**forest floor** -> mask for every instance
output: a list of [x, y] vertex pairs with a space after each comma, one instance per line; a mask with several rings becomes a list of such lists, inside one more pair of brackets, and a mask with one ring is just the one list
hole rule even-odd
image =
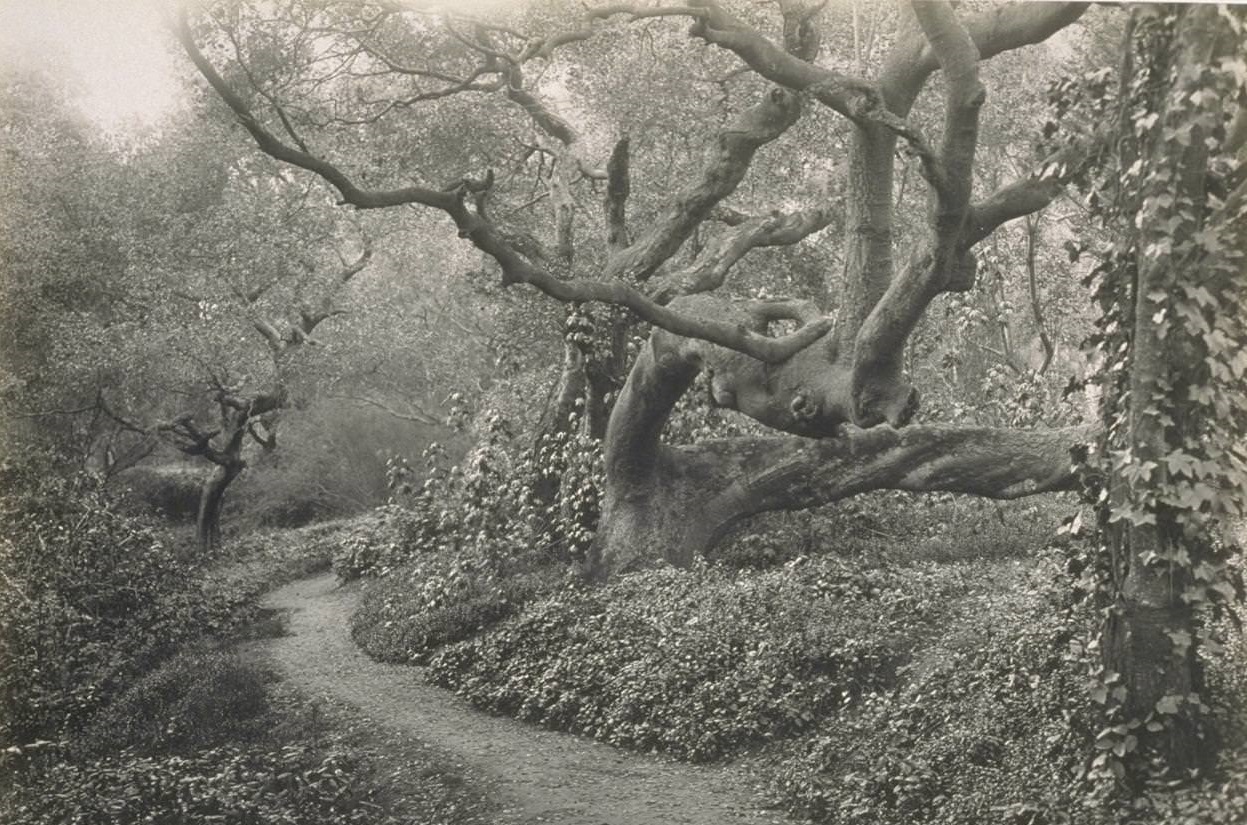
[[286, 615], [288, 634], [255, 643], [258, 651], [285, 677], [286, 683], [312, 701], [326, 700], [370, 719], [373, 742], [382, 762], [403, 763], [404, 749], [417, 748], [437, 753], [498, 806], [492, 821], [507, 825], [550, 823], [573, 825], [768, 825], [792, 822], [781, 810], [767, 809], [753, 779], [736, 765], [694, 766], [650, 755], [623, 752], [585, 738], [544, 730], [477, 711], [452, 694], [425, 683], [421, 668], [375, 663], [356, 647], [349, 635], [349, 619], [358, 598], [358, 586], [340, 587], [334, 575], [327, 573], [285, 585], [264, 598], [263, 605]]

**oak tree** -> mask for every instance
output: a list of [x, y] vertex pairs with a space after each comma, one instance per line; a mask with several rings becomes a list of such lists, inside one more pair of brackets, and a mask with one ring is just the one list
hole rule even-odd
[[[597, 580], [649, 564], [658, 556], [686, 565], [744, 517], [767, 511], [814, 507], [872, 490], [949, 491], [1003, 499], [1080, 487], [1070, 448], [1096, 440], [1090, 428], [1017, 429], [914, 422], [921, 398], [905, 368], [906, 346], [936, 298], [973, 289], [992, 237], [1010, 222], [1027, 222], [1032, 254], [1040, 240], [1036, 216], [1092, 167], [1147, 178], [1134, 188], [1140, 224], [1129, 335], [1111, 355], [1126, 359], [1113, 375], [1130, 376], [1129, 400], [1107, 436], [1122, 460], [1108, 467], [1110, 498], [1131, 529], [1119, 633], [1108, 635], [1111, 664], [1130, 670], [1129, 701], [1141, 708], [1187, 688], [1195, 666], [1187, 645], [1180, 660], [1157, 653], [1163, 633], [1187, 633], [1191, 609], [1157, 573], [1195, 541], [1161, 530], [1173, 511], [1221, 517], [1241, 511], [1241, 456], [1219, 439], [1217, 455], [1198, 454], [1193, 447], [1241, 397], [1221, 388], [1188, 390], [1206, 409], [1193, 419], [1173, 413], [1176, 359], [1210, 357], [1216, 382], [1242, 376], [1229, 344], [1243, 332], [1209, 320], [1241, 283], [1216, 292], [1176, 277], [1193, 261], [1226, 260], [1219, 237], [1242, 212], [1235, 156], [1243, 139], [1243, 73], [1224, 64], [1241, 45], [1241, 16], [1228, 14], [1233, 34], [1199, 41], [1219, 12], [1184, 15], [1162, 64], [1173, 71], [1138, 93], [1153, 95], [1145, 128], [1167, 130], [1139, 141], [1136, 165], [1107, 162], [1123, 145], [1120, 117], [1083, 119], [1013, 177], [978, 174], [988, 62], [1062, 34], [1088, 11], [1081, 3], [974, 5], [911, 1], [880, 17], [892, 30], [866, 38], [833, 6], [788, 0], [764, 8], [715, 0], [690, 0], [684, 4], [607, 3], [574, 9], [553, 3], [476, 16], [387, 3], [217, 4], [179, 22], [179, 38], [192, 62], [262, 152], [324, 180], [343, 205], [365, 210], [417, 207], [446, 215], [460, 238], [493, 261], [502, 285], [525, 284], [560, 302], [617, 306], [652, 327], [611, 407], [604, 434], [607, 489], [586, 572]], [[702, 157], [659, 178], [638, 175], [645, 124], [616, 122], [606, 104], [588, 94], [629, 36], [648, 64], [663, 67], [669, 86], [652, 100], [657, 117], [680, 94], [690, 139], [701, 139]], [[795, 247], [834, 225], [842, 273], [822, 279], [823, 294], [757, 298], [733, 289], [732, 278], [766, 247]], [[717, 406], [737, 411], [776, 433], [677, 445], [663, 437], [673, 408], [701, 376]], [[898, 169], [921, 181], [927, 210], [915, 227], [897, 212]], [[1175, 350], [1161, 340], [1174, 313], [1203, 317], [1202, 338]], [[534, 167], [552, 208], [549, 221], [529, 221], [521, 186]], [[1120, 492], [1150, 485], [1162, 468], [1198, 482], [1151, 497]], [[1064, 272], [1039, 273], [1034, 254], [1020, 278], [1065, 277]], [[840, 186], [790, 186], [823, 175], [841, 180]], [[1173, 241], [1188, 219], [1198, 225], [1184, 246]], [[712, 103], [689, 87], [722, 89]], [[574, 240], [597, 237], [592, 254]]]

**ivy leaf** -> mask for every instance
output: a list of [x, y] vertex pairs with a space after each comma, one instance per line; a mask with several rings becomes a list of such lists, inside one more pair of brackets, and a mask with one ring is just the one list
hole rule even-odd
[[1186, 475], [1192, 477], [1196, 477], [1196, 469], [1199, 463], [1198, 459], [1180, 450], [1176, 450], [1163, 458], [1171, 474], [1178, 475]]
[[1215, 592], [1221, 595], [1226, 602], [1234, 602], [1237, 595], [1232, 584], [1224, 579], [1211, 585], [1210, 589]]
[[1181, 696], [1170, 694], [1162, 697], [1156, 704], [1156, 711], [1161, 714], [1170, 715], [1177, 714], [1180, 706]]

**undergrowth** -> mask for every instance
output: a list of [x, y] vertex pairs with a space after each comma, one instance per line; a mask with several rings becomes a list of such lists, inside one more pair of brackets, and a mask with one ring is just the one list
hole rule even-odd
[[207, 555], [198, 552], [187, 534], [154, 528], [123, 513], [93, 478], [57, 473], [57, 467], [34, 455], [0, 464], [0, 519], [6, 526], [0, 544], [0, 822], [24, 823], [279, 822], [306, 824], [384, 822], [369, 769], [352, 748], [318, 735], [297, 722], [298, 709], [272, 705], [272, 676], [224, 650], [231, 643], [272, 629], [257, 605], [257, 597], [268, 588], [327, 566], [338, 525], [256, 535]]
[[[406, 749], [397, 754], [398, 764], [383, 762], [350, 730], [356, 723], [337, 710], [288, 692], [268, 671], [227, 651], [202, 649], [184, 652], [135, 684], [93, 722], [82, 741], [3, 757], [3, 766], [23, 780], [0, 796], [0, 822], [28, 825], [79, 823], [127, 825], [200, 822], [389, 825], [399, 822], [478, 823], [491, 822], [489, 804], [465, 788], [461, 778], [435, 755]], [[383, 775], [382, 767], [398, 767], [394, 776]]]
[[431, 678], [485, 709], [635, 749], [664, 751], [695, 761], [714, 760], [752, 744], [798, 732], [853, 702], [858, 695], [889, 684], [919, 636], [940, 621], [944, 603], [965, 584], [955, 578], [922, 571], [903, 577], [891, 569], [860, 570], [834, 559], [798, 559], [777, 570], [743, 574], [703, 564], [690, 571], [663, 569], [626, 576], [603, 588], [590, 589], [571, 584], [532, 604], [518, 617], [473, 640], [442, 649], [431, 658]]

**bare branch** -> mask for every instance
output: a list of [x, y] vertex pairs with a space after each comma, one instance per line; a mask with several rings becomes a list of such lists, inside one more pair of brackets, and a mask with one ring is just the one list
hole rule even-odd
[[101, 411], [108, 417], [121, 427], [126, 430], [137, 434], [148, 435], [152, 432], [152, 428], [141, 424], [130, 419], [118, 413], [107, 401], [101, 391], [97, 395], [97, 403]]
[[544, 104], [534, 95], [522, 87], [522, 76], [517, 68], [509, 73], [506, 88], [506, 96], [521, 107], [542, 130], [563, 144], [569, 145], [577, 141], [578, 135], [568, 122]]
[[709, 241], [691, 266], [660, 279], [650, 286], [650, 295], [660, 303], [667, 303], [676, 296], [699, 293], [716, 289], [724, 283], [731, 268], [751, 250], [760, 247], [792, 245], [828, 226], [838, 210], [828, 204], [823, 206], [792, 213], [776, 213], [761, 217], [750, 217], [734, 213], [743, 219]]
[[815, 302], [802, 299], [760, 299], [747, 302], [744, 307], [760, 328], [764, 329], [769, 323], [784, 320], [796, 321], [801, 324], [815, 323], [824, 317], [823, 313]]
[[247, 432], [255, 442], [268, 451], [275, 450], [277, 445], [277, 434], [275, 430], [269, 429], [267, 435], [261, 435], [257, 429], [255, 422], [248, 422], [247, 427]]
[[455, 197], [451, 193], [415, 186], [392, 190], [361, 190], [337, 167], [323, 159], [287, 145], [265, 128], [255, 117], [242, 99], [228, 85], [194, 43], [184, 8], [179, 15], [177, 33], [180, 42], [194, 64], [210, 85], [234, 113], [238, 120], [264, 152], [279, 160], [317, 174], [338, 190], [344, 203], [361, 208], [381, 208], [416, 203], [445, 209]]
[[[964, 26], [981, 59], [986, 60], [1004, 52], [1043, 42], [1060, 30], [1073, 23], [1090, 7], [1090, 3], [1068, 2], [1039, 3], [1033, 2], [1020, 2], [991, 7], [966, 19]], [[939, 60], [933, 49], [927, 48], [922, 51], [917, 69], [930, 73], [939, 67]]]
[[793, 95], [775, 89], [764, 102], [743, 113], [732, 128], [721, 134], [717, 151], [706, 170], [723, 172], [721, 177], [701, 182], [669, 208], [666, 219], [625, 251], [611, 281], [561, 280], [517, 252], [491, 222], [465, 205], [466, 194], [478, 184], [465, 180], [439, 190], [416, 186], [393, 190], [362, 190], [334, 164], [284, 144], [255, 119], [242, 99], [225, 82], [195, 44], [184, 12], [180, 17], [176, 34], [193, 63], [254, 139], [261, 150], [279, 160], [317, 174], [338, 190], [344, 203], [368, 210], [415, 203], [444, 210], [454, 221], [461, 235], [500, 263], [504, 284], [529, 283], [554, 299], [567, 302], [600, 301], [626, 307], [643, 320], [680, 335], [701, 338], [769, 363], [782, 362], [823, 335], [831, 323], [811, 324], [784, 338], [770, 338], [733, 324], [685, 316], [656, 303], [636, 289], [616, 279], [619, 274], [646, 277], [670, 256], [716, 203], [736, 188], [757, 148], [781, 134], [797, 117], [801, 108]]
[[81, 407], [63, 410], [59, 409], [31, 412], [21, 412], [13, 413], [13, 417], [35, 419], [39, 418], [56, 417], [70, 417], [89, 412], [96, 412], [100, 409], [98, 401], [94, 401], [91, 403]]
[[341, 284], [346, 284], [367, 267], [373, 256], [374, 250], [371, 237], [366, 234], [362, 234], [363, 248], [358, 258], [353, 262], [346, 265], [338, 275], [336, 280]]
[[433, 426], [443, 426], [444, 422], [424, 411], [413, 406], [407, 411], [402, 411], [384, 402], [372, 397], [340, 394], [328, 396], [333, 399], [343, 400], [377, 408], [394, 418], [401, 420]]
[[936, 189], [937, 199], [936, 209], [937, 259], [954, 252], [968, 211], [978, 133], [978, 115], [987, 94], [978, 79], [979, 53], [971, 37], [961, 25], [949, 3], [916, 0], [912, 4], [914, 12], [943, 71], [946, 83], [944, 135], [940, 155], [944, 186]]
[[1064, 187], [1082, 164], [1107, 144], [1109, 138], [1106, 130], [1099, 130], [1088, 139], [1057, 151], [1042, 162], [1037, 169], [1028, 176], [1008, 184], [972, 206], [967, 221], [965, 244], [970, 247], [980, 242], [1006, 222], [1035, 213], [1045, 208], [1064, 191]]
[[798, 119], [801, 109], [798, 97], [776, 87], [759, 103], [744, 112], [726, 129], [720, 133], [715, 146], [697, 181], [688, 188], [666, 209], [645, 234], [609, 262], [607, 270], [610, 277], [631, 282], [643, 282], [674, 254], [697, 226], [703, 222], [718, 203], [733, 192], [744, 177], [757, 150], [780, 136]]
[[1036, 258], [1040, 234], [1039, 219], [1028, 216], [1026, 220], [1026, 233], [1027, 243], [1026, 266], [1028, 282], [1028, 289], [1033, 317], [1044, 353], [1044, 359], [1037, 372], [1041, 375], [1047, 372], [1055, 353], [1054, 345], [1048, 334], [1039, 296]]
[[735, 53], [759, 74], [771, 81], [796, 91], [808, 90], [817, 100], [854, 121], [871, 110], [881, 109], [878, 89], [868, 81], [816, 66], [780, 47], [709, 0], [699, 0], [691, 34]]
[[285, 346], [285, 342], [282, 336], [270, 322], [260, 318], [253, 320], [253, 326], [261, 335], [270, 349], [275, 354], [280, 353]]
[[607, 187], [604, 205], [607, 229], [607, 248], [612, 252], [625, 248], [630, 243], [627, 225], [626, 206], [630, 193], [629, 152], [629, 138], [625, 135], [616, 144], [608, 162], [607, 173]]
[[478, 248], [495, 258], [502, 267], [504, 283], [529, 283], [551, 297], [564, 302], [600, 301], [628, 308], [642, 320], [682, 336], [702, 339], [745, 354], [767, 363], [782, 362], [821, 337], [831, 326], [830, 320], [806, 326], [789, 336], [774, 338], [759, 335], [740, 325], [693, 317], [672, 310], [655, 302], [621, 280], [597, 281], [582, 279], [560, 280], [545, 270], [533, 265], [503, 241], [497, 230], [488, 222], [470, 213], [461, 205], [450, 213], [464, 235], [471, 238]]

